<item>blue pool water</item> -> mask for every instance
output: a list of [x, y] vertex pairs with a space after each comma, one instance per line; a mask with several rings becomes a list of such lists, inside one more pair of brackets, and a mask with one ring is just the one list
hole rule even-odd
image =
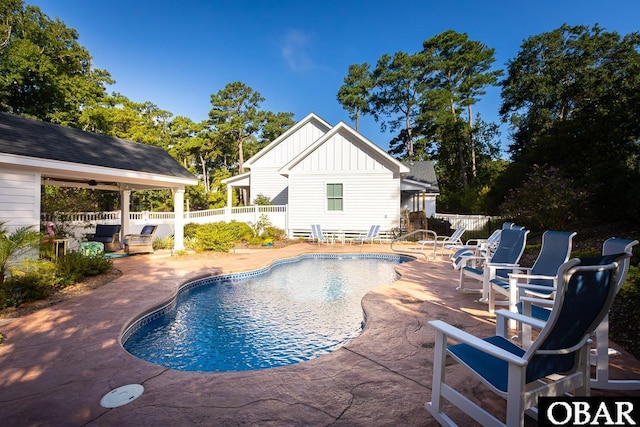
[[297, 258], [274, 266], [259, 274], [229, 275], [214, 282], [192, 287], [179, 293], [174, 304], [142, 320], [123, 337], [125, 349], [138, 358], [177, 370], [214, 372], [254, 370], [287, 365], [310, 359], [337, 349], [360, 334], [363, 324], [362, 298], [370, 289], [396, 281], [395, 265], [409, 258], [393, 256], [384, 259], [353, 255], [342, 259], [326, 259], [318, 256]]

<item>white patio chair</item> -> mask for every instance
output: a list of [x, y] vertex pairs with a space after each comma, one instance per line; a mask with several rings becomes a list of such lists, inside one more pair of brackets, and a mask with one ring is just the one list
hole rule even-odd
[[[495, 278], [490, 280], [489, 293], [489, 311], [494, 312], [496, 304], [508, 305], [510, 311], [518, 312], [516, 305], [520, 301], [520, 296], [528, 292], [533, 293], [540, 298], [550, 298], [554, 294], [558, 268], [569, 259], [571, 251], [573, 238], [577, 233], [571, 232], [548, 230], [542, 236], [542, 244], [539, 255], [531, 268], [518, 267], [519, 272], [509, 273], [507, 279]], [[502, 295], [508, 299], [505, 301], [496, 301], [496, 295]]]
[[350, 240], [350, 244], [354, 242], [354, 241], [359, 242], [362, 244], [367, 241], [373, 244], [374, 242], [378, 237], [379, 231], [381, 226], [379, 225], [372, 225], [369, 230], [366, 234], [362, 233], [357, 237], [353, 239]]
[[441, 247], [441, 254], [445, 254], [444, 253], [445, 248], [452, 249], [456, 245], [462, 245], [463, 243], [461, 237], [465, 231], [465, 227], [460, 227], [454, 231], [451, 236], [441, 236], [437, 235], [433, 241], [432, 239], [420, 240], [417, 243], [423, 246], [423, 250], [426, 245], [434, 245], [435, 249], [439, 246]]
[[[484, 257], [472, 256], [463, 257], [464, 266], [463, 264], [460, 269], [460, 279], [457, 289], [466, 292], [482, 292], [482, 296], [481, 301], [488, 302], [490, 281], [496, 278], [508, 279], [508, 273], [513, 272], [519, 268], [519, 261], [524, 251], [527, 237], [529, 230], [502, 229], [501, 234], [500, 241], [496, 250], [489, 259]], [[466, 286], [466, 277], [483, 283], [481, 288], [470, 288]], [[476, 263], [483, 262], [482, 268]]]
[[[612, 263], [610, 257], [585, 260], [573, 259], [563, 264], [558, 271], [558, 284], [553, 308], [549, 317], [536, 339], [528, 349], [521, 348], [503, 336], [498, 335], [481, 339], [439, 320], [428, 322], [436, 330], [433, 372], [432, 399], [425, 406], [441, 425], [457, 425], [444, 411], [445, 399], [463, 411], [483, 426], [523, 426], [525, 413], [537, 419], [537, 399], [541, 396], [557, 397], [569, 392], [582, 396], [589, 396], [589, 337], [608, 312], [615, 293], [620, 260], [626, 255], [616, 257]], [[445, 372], [450, 360], [459, 363], [493, 392], [506, 399], [506, 420], [499, 419], [446, 382]], [[522, 321], [537, 321], [530, 317], [522, 316]], [[448, 345], [449, 338], [459, 344]]]
[[325, 236], [322, 231], [320, 224], [312, 224], [311, 226], [311, 230], [312, 242], [315, 242], [319, 244], [324, 243], [330, 243], [330, 241], [329, 237]]

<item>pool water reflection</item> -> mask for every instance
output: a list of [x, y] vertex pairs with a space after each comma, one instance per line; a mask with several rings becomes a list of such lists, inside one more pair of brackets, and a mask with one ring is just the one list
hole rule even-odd
[[304, 258], [291, 262], [275, 265], [265, 273], [248, 278], [234, 278], [192, 288], [179, 294], [174, 308], [143, 325], [125, 339], [124, 346], [131, 354], [149, 362], [179, 370], [212, 372], [253, 370], [287, 365], [310, 359], [335, 350], [359, 335], [363, 326], [362, 297], [371, 289], [393, 282], [396, 278], [395, 266], [400, 262], [407, 261], [407, 257], [371, 258], [355, 255], [340, 259]]

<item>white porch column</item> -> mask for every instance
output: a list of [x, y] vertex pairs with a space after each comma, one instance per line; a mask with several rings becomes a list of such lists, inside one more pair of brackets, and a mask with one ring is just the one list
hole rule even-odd
[[121, 231], [120, 242], [123, 242], [125, 235], [130, 234], [130, 200], [131, 190], [120, 190], [121, 206], [120, 214], [121, 220]]
[[232, 206], [232, 196], [233, 188], [231, 184], [227, 184], [227, 208], [229, 208], [229, 210]]
[[179, 251], [184, 250], [184, 195], [185, 189], [175, 189], [174, 192], [174, 246], [173, 251]]

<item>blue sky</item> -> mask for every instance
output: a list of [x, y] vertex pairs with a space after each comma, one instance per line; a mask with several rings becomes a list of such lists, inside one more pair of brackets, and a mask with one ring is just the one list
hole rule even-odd
[[[505, 68], [506, 62], [516, 56], [523, 40], [531, 36], [556, 29], [564, 23], [571, 25], [598, 25], [622, 35], [640, 30], [640, 0], [539, 0], [532, 2], [487, 0], [409, 1], [368, 1], [354, 0], [311, 2], [299, 1], [189, 0], [177, 1], [155, 0], [111, 0], [104, 2], [88, 0], [27, 0], [52, 18], [57, 17], [80, 33], [79, 41], [93, 56], [94, 66], [109, 71], [117, 83], [107, 88], [109, 92], [119, 92], [136, 102], [150, 101], [162, 109], [199, 121], [206, 119], [211, 106], [210, 95], [224, 88], [227, 83], [241, 81], [260, 93], [265, 99], [261, 108], [275, 112], [292, 112], [296, 121], [313, 111], [332, 125], [342, 121], [355, 126], [335, 98], [350, 64], [368, 63], [373, 66], [382, 54], [400, 51], [415, 53], [421, 49], [423, 41], [449, 29], [468, 34], [471, 40], [479, 41], [496, 50], [496, 68]], [[475, 109], [487, 121], [498, 122], [499, 88], [491, 89]], [[386, 150], [389, 138], [372, 119], [365, 119], [359, 128], [362, 134]], [[502, 126], [502, 146], [508, 145], [507, 129]]]

